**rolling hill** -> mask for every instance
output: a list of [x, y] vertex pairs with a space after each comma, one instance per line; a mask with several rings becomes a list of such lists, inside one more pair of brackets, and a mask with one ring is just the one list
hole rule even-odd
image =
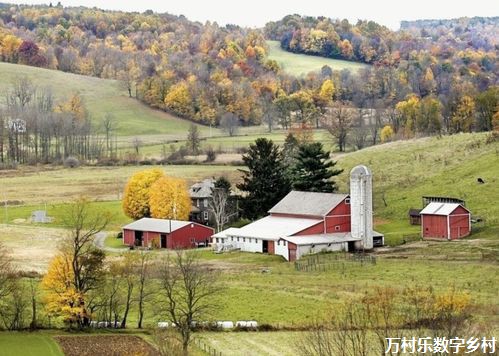
[[350, 70], [359, 70], [368, 66], [367, 64], [348, 61], [308, 55], [291, 53], [284, 50], [280, 47], [279, 41], [272, 41], [268, 40], [267, 44], [269, 48], [269, 59], [275, 60], [287, 73], [298, 76], [302, 76], [312, 71], [319, 71], [325, 64], [335, 70], [341, 70], [345, 69]]
[[[83, 98], [93, 122], [99, 122], [106, 113], [112, 113], [118, 121], [118, 134], [122, 136], [155, 135], [160, 134], [177, 139], [180, 135], [183, 139], [191, 123], [188, 121], [159, 110], [155, 110], [128, 96], [118, 81], [73, 74], [59, 71], [7, 63], [0, 63], [0, 92], [4, 91], [18, 77], [27, 76], [39, 88], [50, 87], [58, 102], [68, 98], [73, 93], [78, 92]], [[209, 127], [199, 125], [200, 130], [203, 135], [207, 135], [211, 132]], [[4, 101], [3, 95], [0, 95], [0, 103]], [[219, 131], [212, 129], [213, 133]]]

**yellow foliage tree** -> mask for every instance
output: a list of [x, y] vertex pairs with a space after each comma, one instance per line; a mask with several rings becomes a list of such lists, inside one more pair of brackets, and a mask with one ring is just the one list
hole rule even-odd
[[69, 113], [78, 121], [83, 121], [87, 116], [87, 112], [84, 105], [83, 101], [81, 97], [78, 93], [74, 93], [69, 100], [60, 104], [56, 108], [56, 112]]
[[158, 179], [151, 187], [150, 199], [149, 201], [151, 216], [155, 218], [187, 220], [191, 209], [191, 202], [186, 182], [184, 180], [171, 177], [165, 176]]
[[46, 291], [45, 298], [45, 303], [46, 309], [49, 315], [58, 316], [62, 317], [63, 321], [70, 324], [70, 325], [77, 322], [86, 316], [86, 310], [84, 304], [84, 296], [75, 289], [73, 281], [74, 275], [70, 260], [62, 253], [53, 258], [49, 266], [48, 270], [41, 283], [42, 288]]
[[394, 132], [391, 126], [389, 125], [387, 125], [382, 128], [380, 136], [381, 136], [381, 141], [384, 142], [390, 142], [394, 135]]
[[129, 180], [125, 188], [122, 204], [123, 210], [126, 215], [134, 219], [138, 219], [150, 216], [150, 208], [149, 204], [150, 196], [150, 188], [157, 180], [164, 176], [164, 174], [162, 170], [156, 168], [154, 169], [146, 170], [135, 173]]
[[165, 105], [171, 110], [183, 116], [191, 116], [193, 112], [192, 105], [192, 99], [187, 83], [182, 82], [172, 86], [169, 91], [165, 98]]
[[332, 101], [334, 93], [335, 93], [335, 87], [333, 81], [329, 79], [327, 79], [322, 83], [319, 94], [322, 100], [323, 100], [328, 103]]

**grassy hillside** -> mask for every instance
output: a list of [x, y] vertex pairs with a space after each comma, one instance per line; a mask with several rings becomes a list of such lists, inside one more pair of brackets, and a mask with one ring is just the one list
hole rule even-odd
[[[413, 232], [415, 228], [407, 225], [408, 208], [422, 208], [422, 195], [448, 196], [464, 199], [474, 216], [479, 216], [485, 220], [484, 235], [497, 237], [499, 230], [499, 205], [496, 200], [499, 195], [499, 142], [486, 143], [487, 133], [479, 133], [417, 139], [408, 141], [399, 141], [373, 147], [341, 156], [338, 165], [346, 170], [340, 179], [340, 190], [347, 191], [348, 172], [357, 164], [366, 164], [373, 170], [374, 198], [374, 208], [380, 230], [391, 233]], [[487, 183], [483, 184], [477, 183], [478, 176]]]
[[[118, 81], [79, 75], [41, 68], [5, 63], [0, 63], [0, 92], [4, 91], [17, 77], [26, 76], [39, 88], [50, 87], [58, 101], [66, 99], [73, 93], [78, 92], [83, 98], [93, 121], [99, 122], [106, 113], [112, 113], [119, 122], [118, 127], [118, 134], [126, 136], [149, 135], [162, 134], [171, 138], [184, 137], [191, 123], [159, 110], [154, 110], [134, 99], [128, 97], [126, 92], [120, 85]], [[203, 135], [209, 135], [209, 127], [200, 126]], [[4, 101], [3, 94], [0, 98], [0, 103]], [[218, 130], [213, 129], [211, 133], [216, 134]]]
[[296, 54], [283, 50], [280, 46], [279, 41], [267, 41], [267, 45], [269, 46], [269, 58], [278, 62], [282, 66], [284, 70], [290, 74], [299, 76], [304, 75], [312, 71], [318, 71], [326, 64], [334, 70], [341, 70], [345, 69], [350, 70], [358, 70], [367, 66], [366, 64], [348, 61], [301, 54]]

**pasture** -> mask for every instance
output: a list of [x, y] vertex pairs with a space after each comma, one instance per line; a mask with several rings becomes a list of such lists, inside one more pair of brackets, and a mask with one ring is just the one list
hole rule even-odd
[[322, 67], [326, 65], [337, 71], [346, 70], [356, 71], [369, 66], [366, 64], [343, 60], [334, 59], [316, 56], [312, 56], [303, 54], [297, 54], [286, 51], [281, 48], [279, 41], [266, 41], [269, 49], [269, 59], [274, 60], [284, 69], [284, 71], [292, 75], [299, 76], [303, 76], [313, 71], [319, 71]]
[[51, 333], [43, 332], [28, 333], [24, 332], [0, 332], [0, 354], [3, 356], [60, 356], [64, 355], [61, 349], [52, 337]]

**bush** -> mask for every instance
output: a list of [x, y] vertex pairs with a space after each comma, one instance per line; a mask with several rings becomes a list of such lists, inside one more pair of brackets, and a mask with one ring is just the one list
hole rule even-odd
[[80, 162], [77, 157], [72, 156], [68, 156], [63, 162], [64, 167], [69, 168], [76, 168], [80, 166]]
[[116, 237], [118, 239], [122, 239], [123, 237], [123, 233], [121, 232], [119, 232]]
[[206, 149], [206, 162], [214, 162], [216, 159], [217, 155], [214, 149], [210, 146]]

